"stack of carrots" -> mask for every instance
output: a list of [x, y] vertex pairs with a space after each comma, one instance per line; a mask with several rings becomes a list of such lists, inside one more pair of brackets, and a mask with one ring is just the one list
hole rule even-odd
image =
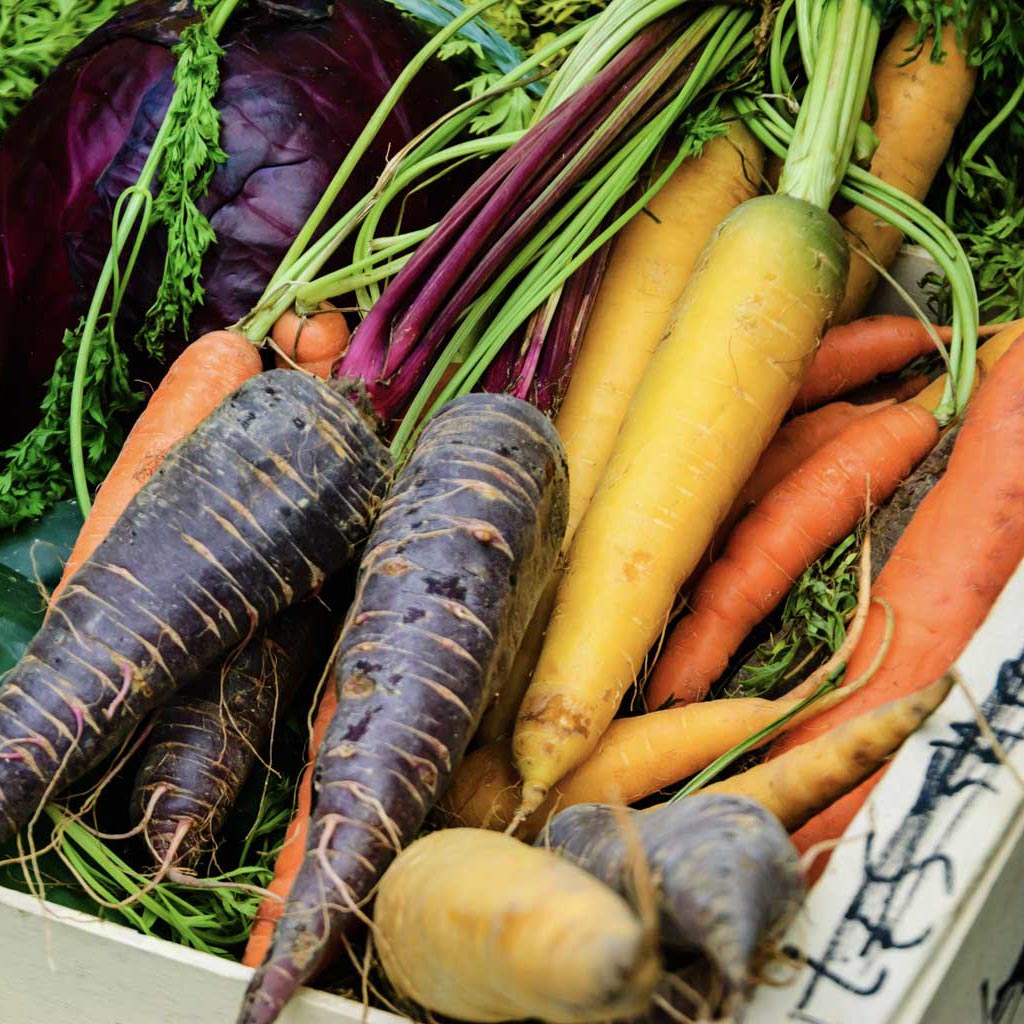
[[[510, 395], [466, 394], [419, 420], [364, 416], [366, 393], [392, 412], [424, 407], [394, 353], [431, 337], [416, 386], [441, 396], [425, 364], [436, 347], [454, 368], [462, 316], [443, 304], [456, 294], [500, 295], [464, 246], [463, 227], [521, 188], [540, 159], [526, 130], [511, 144], [508, 181], [492, 168], [442, 223], [393, 243], [403, 255], [371, 281], [377, 319], [396, 297], [377, 285], [386, 279], [444, 309], [449, 321], [425, 314], [350, 339], [349, 293], [280, 311], [319, 269], [331, 240], [271, 304], [187, 347], [152, 396], [91, 508], [37, 639], [0, 694], [0, 840], [14, 835], [58, 788], [94, 765], [179, 686], [193, 686], [213, 664], [226, 671], [254, 637], [357, 557], [356, 592], [327, 667], [292, 818], [243, 958], [255, 971], [239, 1021], [271, 1024], [291, 996], [365, 923], [380, 883], [375, 939], [394, 990], [446, 1015], [499, 1021], [527, 1013], [570, 1022], [643, 1012], [657, 996], [661, 950], [690, 919], [702, 950], [712, 910], [681, 891], [689, 882], [670, 837], [683, 804], [694, 823], [748, 821], [767, 853], [759, 868], [794, 895], [823, 868], [827, 853], [801, 878], [797, 850], [826, 849], [847, 830], [894, 753], [951, 691], [950, 669], [1024, 556], [1024, 321], [980, 325], [974, 284], [961, 247], [922, 205], [973, 92], [974, 72], [950, 23], [933, 49], [913, 46], [918, 26], [906, 20], [876, 55], [883, 27], [870, 0], [794, 1], [778, 17], [792, 17], [807, 86], [795, 120], [764, 96], [715, 98], [713, 135], [696, 155], [651, 165], [662, 178], [643, 209], [550, 276], [543, 309], [555, 316], [563, 286], [585, 283], [559, 379], [570, 383], [553, 414]], [[839, 642], [783, 694], [726, 697], [725, 682], [806, 570], [853, 534], [863, 542], [857, 597]], [[905, 238], [932, 247], [954, 295], [951, 325], [932, 325], [924, 315], [861, 316]], [[559, 914], [538, 897], [562, 886], [575, 923], [601, 902], [614, 926], [586, 933], [576, 960], [525, 955], [515, 911], [483, 857], [504, 865], [520, 886], [537, 879], [528, 910], [557, 938]], [[602, 73], [680, 85], [689, 56], [672, 39], [685, 17], [647, 21]], [[177, 618], [163, 622], [146, 564], [117, 562], [171, 510], [177, 549], [211, 575], [172, 585]], [[421, 950], [401, 922], [421, 921], [425, 936], [447, 913], [465, 943], [493, 942], [495, 983], [466, 973], [443, 935]], [[786, 917], [738, 886], [734, 904], [752, 906], [731, 998], [750, 983], [755, 946]], [[49, 649], [66, 649], [95, 695], [38, 715], [35, 691], [64, 670]], [[725, 57], [753, 31], [750, 12], [719, 9], [686, 23], [696, 49], [714, 28]], [[254, 450], [236, 481], [222, 479], [209, 437], [216, 416]], [[893, 502], [913, 513], [890, 553], [873, 563], [871, 512]], [[144, 650], [134, 660], [103, 640], [96, 667], [73, 644], [92, 644], [93, 604]], [[292, 532], [301, 516], [338, 535], [321, 567]], [[463, 908], [458, 881], [445, 874], [439, 911], [419, 879], [457, 863], [478, 894]], [[182, 479], [211, 497], [195, 538], [182, 523]], [[555, 813], [581, 803], [613, 806], [576, 811], [589, 841], [575, 843]], [[499, 236], [516, 259], [547, 267], [541, 248], [520, 251], [518, 222]], [[865, 168], [852, 160], [867, 110], [876, 139]], [[390, 370], [370, 379], [348, 372], [364, 348]], [[574, 107], [554, 105], [538, 131], [570, 130]], [[587, 848], [571, 869], [550, 850], [524, 852], [555, 837], [562, 848]], [[614, 0], [602, 18], [611, 40], [634, 7]], [[418, 270], [423, 255], [404, 252], [431, 237], [441, 271]], [[142, 829], [158, 801], [188, 797], [162, 782], [143, 811]], [[671, 799], [634, 817], [622, 809], [666, 790]], [[776, 190], [764, 192], [771, 158], [785, 159]], [[530, 223], [573, 213], [539, 202]], [[260, 415], [273, 425], [277, 447], [261, 448]], [[591, 186], [566, 172], [571, 205]], [[432, 811], [445, 837], [418, 838]], [[761, 763], [735, 772], [734, 761], [754, 750]], [[270, 734], [276, 708], [253, 735]], [[639, 894], [633, 906], [606, 891]]]

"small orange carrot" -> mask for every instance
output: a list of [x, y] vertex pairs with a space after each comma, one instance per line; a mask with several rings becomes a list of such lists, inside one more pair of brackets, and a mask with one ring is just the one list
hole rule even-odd
[[[1019, 337], [1024, 336], [1024, 321], [1015, 321], [1001, 326], [1001, 330], [979, 347], [976, 352], [977, 372], [975, 376], [974, 387], [975, 393], [1000, 358], [1005, 354]], [[932, 382], [912, 399], [914, 403], [933, 411], [940, 402], [946, 383], [946, 376], [944, 375]]]
[[[831, 328], [825, 335], [793, 404], [793, 410], [800, 412], [814, 408], [870, 382], [881, 375], [901, 370], [914, 359], [937, 351], [935, 341], [927, 328], [916, 317], [882, 315], [864, 318]], [[952, 328], [944, 326], [932, 326], [941, 343], [948, 344], [952, 335]], [[1000, 332], [1006, 325], [998, 324], [979, 327], [979, 337], [985, 337]]]
[[[1024, 334], [996, 363], [973, 399], [954, 446], [945, 475], [925, 497], [875, 583], [874, 596], [886, 598], [895, 613], [895, 634], [875, 676], [840, 709], [827, 710], [817, 721], [803, 725], [773, 744], [770, 756], [778, 756], [893, 698], [911, 694], [950, 667], [983, 621], [1001, 590], [1024, 557], [1024, 359]], [[811, 820], [795, 837], [802, 848], [841, 836], [877, 780], [876, 776]], [[876, 657], [884, 627], [876, 609], [872, 609], [862, 638], [850, 658], [848, 672], [855, 676]]]
[[296, 809], [275, 862], [273, 879], [267, 887], [274, 897], [264, 899], [258, 909], [242, 960], [243, 965], [256, 968], [262, 963], [270, 946], [276, 925], [284, 910], [285, 902], [304, 859], [312, 804], [313, 770], [316, 754], [337, 707], [337, 693], [331, 679], [321, 696], [312, 727], [309, 748], [309, 759], [298, 784]]
[[272, 339], [278, 351], [275, 357], [276, 365], [280, 368], [298, 367], [323, 379], [328, 379], [333, 364], [347, 351], [350, 334], [344, 315], [331, 304], [324, 301], [314, 313], [300, 316], [290, 309], [279, 317], [272, 330]]
[[671, 701], [701, 701], [750, 630], [783, 600], [798, 575], [854, 527], [863, 512], [866, 482], [873, 503], [884, 502], [938, 440], [938, 424], [929, 412], [910, 404], [888, 406], [854, 422], [775, 486], [733, 531], [724, 551], [701, 578], [690, 598], [691, 612], [677, 624], [659, 658], [644, 694], [649, 708], [659, 708]]
[[904, 402], [914, 398], [931, 383], [931, 378], [926, 374], [919, 373], [908, 376], [889, 376], [871, 382], [844, 396], [853, 404], [874, 404], [880, 401], [889, 400], [896, 402]]
[[710, 564], [710, 556], [721, 549], [734, 524], [784, 478], [820, 448], [835, 438], [851, 423], [893, 403], [889, 400], [871, 404], [859, 405], [842, 401], [833, 402], [787, 421], [780, 428], [762, 455], [749, 479], [740, 492], [709, 548], [705, 564]]
[[79, 534], [59, 582], [50, 597], [51, 606], [74, 572], [89, 558], [142, 486], [154, 473], [168, 452], [246, 380], [263, 370], [260, 355], [255, 346], [239, 334], [227, 331], [215, 331], [204, 335], [188, 346], [172, 364], [130, 432], [118, 457], [97, 493], [91, 510]]

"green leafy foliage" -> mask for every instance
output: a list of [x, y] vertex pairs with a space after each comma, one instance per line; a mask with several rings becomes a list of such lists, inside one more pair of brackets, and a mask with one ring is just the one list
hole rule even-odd
[[0, 135], [43, 80], [75, 45], [128, 4], [132, 0], [3, 0], [0, 6]]
[[529, 52], [546, 41], [552, 33], [559, 33], [597, 14], [607, 6], [606, 2], [590, 0], [509, 0], [485, 12], [483, 17], [507, 38]]
[[[1010, 320], [1024, 315], [1024, 132], [1024, 84], [1020, 78], [1024, 60], [1024, 20], [1017, 0], [905, 0], [906, 11], [920, 23], [920, 39], [946, 21], [956, 25], [958, 40], [977, 69], [976, 91], [957, 133], [946, 166], [946, 175], [937, 182], [928, 204], [944, 214], [947, 223], [961, 239], [976, 278], [983, 321]], [[945, 320], [950, 309], [948, 288], [937, 284], [936, 315]], [[936, 60], [942, 57], [940, 46], [933, 53]]]
[[33, 833], [35, 850], [45, 850], [23, 865], [13, 842], [0, 849], [0, 886], [43, 896], [46, 900], [131, 927], [143, 934], [171, 940], [200, 951], [236, 959], [251, 930], [262, 896], [248, 887], [265, 887], [273, 876], [273, 863], [292, 810], [291, 782], [274, 776], [264, 793], [256, 790], [256, 818], [246, 817], [250, 828], [246, 844], [231, 851], [235, 866], [205, 879], [218, 887], [197, 888], [165, 881], [151, 887], [146, 872], [132, 862], [143, 850], [139, 839], [120, 842], [100, 838], [60, 804], [48, 805]]
[[[144, 396], [130, 384], [127, 353], [115, 342], [114, 322], [141, 244], [155, 214], [168, 228], [168, 251], [158, 297], [137, 340], [151, 355], [160, 356], [164, 335], [179, 323], [184, 330], [190, 313], [203, 294], [199, 280], [203, 255], [215, 238], [211, 227], [194, 202], [207, 188], [217, 162], [226, 158], [218, 143], [220, 118], [211, 103], [219, 85], [218, 60], [222, 53], [209, 19], [204, 16], [184, 30], [176, 48], [175, 91], [167, 116], [168, 122], [152, 149], [138, 181], [123, 192], [115, 211], [109, 264], [114, 270], [108, 304], [106, 282], [102, 274], [87, 317], [66, 335], [42, 404], [42, 421], [27, 437], [3, 454], [5, 464], [0, 475], [0, 529], [10, 529], [36, 517], [72, 491], [72, 466], [79, 468], [79, 502], [87, 509], [83, 488], [93, 489], [101, 483], [124, 443], [126, 415], [139, 406]], [[77, 387], [81, 393], [81, 451], [72, 445], [73, 394]], [[196, 5], [203, 14], [219, 6], [227, 13], [239, 0], [204, 0]], [[159, 165], [161, 189], [155, 202], [151, 199], [152, 169]], [[76, 368], [84, 339], [88, 353], [83, 369]], [[142, 212], [137, 228], [128, 212], [134, 206]]]
[[761, 696], [775, 691], [811, 657], [818, 653], [831, 654], [840, 647], [846, 635], [846, 621], [856, 605], [858, 580], [858, 551], [856, 535], [850, 535], [805, 571], [790, 593], [783, 607], [779, 626], [746, 660], [726, 688], [728, 696]]
[[[219, 145], [220, 117], [213, 104], [219, 85], [219, 60], [224, 52], [210, 31], [205, 17], [187, 27], [174, 51], [176, 58], [174, 81], [182, 101], [167, 114], [171, 122], [170, 133], [160, 169], [160, 190], [153, 207], [154, 216], [167, 227], [167, 253], [161, 282], [155, 302], [147, 314], [140, 341], [154, 357], [162, 357], [164, 336], [177, 329], [186, 335], [192, 311], [205, 295], [200, 280], [203, 256], [216, 239], [215, 232], [195, 202], [206, 193], [217, 165], [226, 160], [226, 154]], [[203, 11], [210, 7], [209, 2], [198, 5]]]
[[[12, 529], [24, 522], [38, 517], [56, 502], [70, 494], [72, 489], [69, 473], [69, 412], [73, 377], [85, 321], [65, 334], [63, 350], [56, 363], [42, 406], [42, 421], [28, 436], [3, 454], [6, 464], [0, 476], [0, 529]], [[91, 346], [83, 407], [83, 444], [87, 477], [94, 487], [101, 482], [123, 444], [125, 432], [120, 416], [138, 407], [143, 395], [133, 389], [129, 378], [127, 357], [116, 341], [109, 318], [105, 317], [97, 327]]]

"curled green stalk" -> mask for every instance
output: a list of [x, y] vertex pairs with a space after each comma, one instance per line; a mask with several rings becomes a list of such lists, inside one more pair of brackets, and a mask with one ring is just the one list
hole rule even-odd
[[[150, 200], [141, 198], [141, 193], [150, 191], [162, 161], [175, 132], [185, 130], [177, 114], [191, 100], [190, 93], [179, 86], [175, 90], [143, 167], [132, 190], [132, 196], [125, 206], [119, 232], [112, 241], [79, 336], [75, 373], [70, 395], [69, 440], [74, 491], [84, 519], [91, 509], [90, 487], [102, 479], [104, 466], [95, 458], [89, 459], [97, 471], [91, 475], [86, 467], [87, 454], [83, 449], [83, 410], [85, 385], [90, 369], [90, 356], [99, 321], [120, 260], [131, 238], [136, 221], [143, 212], [149, 210]], [[192, 45], [208, 50], [240, 0], [220, 0], [217, 4], [206, 11], [191, 37]], [[116, 349], [112, 334], [104, 340], [104, 348]], [[108, 329], [112, 330], [112, 319], [107, 318]], [[108, 408], [105, 418], [115, 414]], [[112, 351], [109, 358], [119, 358]], [[141, 241], [141, 232], [135, 248]]]
[[[115, 343], [114, 322], [145, 236], [160, 202], [151, 196], [165, 154], [188, 124], [177, 116], [190, 102], [195, 107], [195, 92], [180, 87], [175, 90], [139, 176], [118, 198], [111, 227], [111, 244], [85, 316], [74, 329], [67, 332], [42, 404], [42, 422], [21, 442], [4, 453], [7, 463], [0, 478], [0, 527], [11, 528], [28, 519], [35, 518], [66, 493], [65, 478], [55, 470], [69, 459], [74, 490], [83, 518], [91, 507], [90, 489], [100, 482], [125, 437], [117, 417], [135, 407], [142, 398], [131, 387], [125, 353]], [[177, 57], [183, 61], [194, 47], [206, 54], [240, 0], [219, 0], [192, 29]], [[201, 91], [205, 96], [211, 87], [208, 61], [203, 64], [204, 84]]]
[[[290, 246], [267, 286], [265, 294], [275, 288], [284, 278], [295, 278], [295, 264], [304, 253], [333, 204], [393, 110], [407, 90], [415, 77], [443, 45], [483, 11], [493, 6], [499, 0], [481, 0], [434, 35], [405, 67], [393, 83], [342, 162], [323, 194]], [[247, 328], [246, 334], [251, 338], [262, 328], [258, 341], [270, 326], [263, 328], [263, 318], [259, 318]], [[332, 246], [323, 246], [322, 266], [346, 235], [339, 235]]]
[[[367, 221], [370, 226], [357, 237], [354, 259], [366, 257], [373, 232], [388, 205], [407, 189], [410, 182], [429, 170], [447, 167], [469, 155], [476, 156], [502, 152], [520, 138], [521, 132], [503, 133], [492, 141], [482, 138], [469, 140], [464, 148], [453, 140], [468, 129], [479, 109], [498, 93], [515, 88], [532, 79], [540, 67], [555, 59], [561, 50], [576, 43], [586, 33], [586, 23], [572, 28], [525, 59], [519, 66], [495, 82], [489, 91], [465, 102], [405, 146], [387, 165], [373, 189], [330, 225], [315, 242], [310, 242], [331, 204], [320, 203], [312, 213], [253, 309], [235, 325], [251, 340], [261, 341], [281, 314], [293, 305], [300, 290], [317, 282], [317, 275], [340, 245]], [[366, 148], [386, 116], [385, 105], [389, 111], [412, 82], [414, 74], [404, 74], [394, 84], [356, 145]], [[416, 58], [421, 66], [460, 30], [462, 23], [496, 1], [487, 0], [473, 7], [432, 38]], [[328, 189], [332, 201], [348, 179], [355, 164], [346, 159]]]

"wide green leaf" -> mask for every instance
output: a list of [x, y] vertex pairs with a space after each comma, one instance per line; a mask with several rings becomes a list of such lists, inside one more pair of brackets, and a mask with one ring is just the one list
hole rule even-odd
[[60, 503], [41, 519], [15, 532], [0, 536], [0, 673], [5, 673], [16, 663], [41, 624], [45, 607], [44, 594], [52, 589], [58, 581], [82, 524], [81, 516], [75, 503], [68, 501]]
[[0, 535], [0, 566], [5, 566], [29, 580], [36, 580], [49, 591], [60, 579], [64, 564], [73, 546], [82, 525], [82, 517], [76, 503], [70, 500], [59, 503], [43, 517], [12, 533]]

